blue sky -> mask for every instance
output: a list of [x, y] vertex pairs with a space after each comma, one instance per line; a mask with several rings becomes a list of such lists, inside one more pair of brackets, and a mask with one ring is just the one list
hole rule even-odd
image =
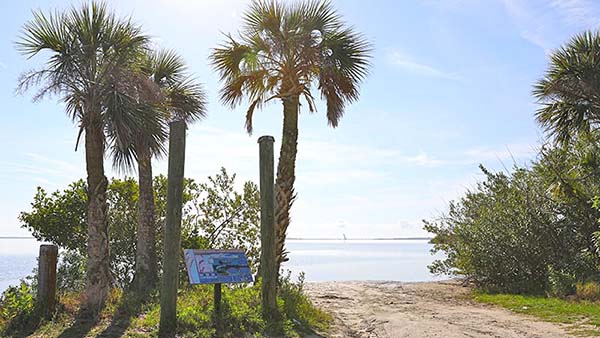
[[[327, 127], [323, 105], [316, 114], [301, 113], [297, 177], [298, 198], [293, 210], [289, 236], [312, 237], [390, 237], [425, 235], [420, 221], [438, 215], [446, 209], [449, 201], [456, 198], [480, 178], [479, 162], [497, 171], [531, 159], [543, 135], [532, 119], [536, 106], [530, 94], [532, 84], [542, 75], [550, 52], [579, 31], [598, 27], [600, 20], [600, 4], [584, 0], [452, 0], [386, 1], [338, 0], [333, 3], [347, 21], [364, 34], [374, 45], [373, 70], [363, 86], [360, 101], [350, 106], [337, 129]], [[120, 15], [131, 15], [160, 46], [177, 50], [188, 62], [190, 70], [204, 85], [209, 95], [209, 118], [189, 129], [186, 176], [202, 180], [223, 166], [243, 180], [258, 178], [258, 137], [267, 134], [275, 136], [278, 148], [281, 131], [281, 105], [275, 103], [255, 114], [254, 133], [251, 137], [244, 132], [244, 106], [232, 111], [218, 101], [218, 78], [207, 62], [210, 50], [223, 40], [222, 32], [236, 32], [248, 1], [122, 0], [108, 2]], [[37, 185], [53, 191], [62, 188], [72, 181], [85, 176], [83, 151], [74, 152], [77, 129], [66, 116], [57, 98], [32, 103], [30, 94], [21, 96], [14, 93], [19, 74], [41, 63], [44, 57], [27, 60], [16, 52], [14, 45], [23, 24], [32, 17], [31, 9], [51, 10], [69, 7], [75, 1], [5, 1], [0, 3], [0, 95], [2, 106], [0, 129], [0, 236], [28, 234], [18, 226], [17, 214], [28, 209]], [[166, 173], [166, 160], [155, 164], [156, 172]], [[109, 176], [117, 175], [107, 166]]]

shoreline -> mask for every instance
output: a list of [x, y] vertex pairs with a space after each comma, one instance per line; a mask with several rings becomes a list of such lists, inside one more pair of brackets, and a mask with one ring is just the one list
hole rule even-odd
[[409, 283], [390, 281], [306, 282], [305, 291], [316, 306], [331, 313], [334, 319], [331, 333], [326, 337], [337, 338], [357, 337], [364, 338], [395, 338], [400, 337], [423, 338], [437, 337], [452, 338], [466, 337], [477, 338], [497, 337], [510, 338], [560, 338], [573, 337], [559, 324], [544, 322], [530, 316], [518, 314], [499, 307], [479, 303], [473, 300], [470, 287], [462, 286], [459, 280], [452, 279], [438, 282], [419, 282]]

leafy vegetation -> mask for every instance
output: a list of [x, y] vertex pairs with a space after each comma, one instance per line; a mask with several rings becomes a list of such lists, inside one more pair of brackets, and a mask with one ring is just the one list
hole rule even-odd
[[[260, 301], [260, 285], [237, 287], [224, 287], [220, 316], [214, 313], [212, 286], [207, 285], [182, 288], [178, 299], [177, 313], [178, 323], [177, 337], [209, 338], [214, 337], [265, 337], [275, 335], [279, 337], [300, 337], [313, 332], [327, 333], [331, 320], [331, 316], [314, 307], [303, 292], [303, 281], [293, 282], [288, 278], [281, 281], [282, 291], [278, 300], [282, 313], [282, 321], [270, 326], [262, 319]], [[119, 289], [113, 289], [109, 295], [107, 303], [97, 322], [82, 320], [77, 317], [81, 302], [80, 293], [62, 292], [59, 297], [58, 311], [52, 321], [43, 322], [36, 328], [37, 322], [29, 322], [34, 304], [31, 287], [25, 284], [18, 288], [11, 288], [5, 292], [0, 303], [0, 336], [5, 337], [19, 337], [25, 332], [32, 333], [32, 337], [81, 337], [121, 336], [132, 337], [157, 337], [160, 313], [158, 296], [152, 293], [148, 301], [141, 303], [137, 298], [126, 293]]]
[[549, 292], [556, 295], [564, 295], [574, 292], [576, 283], [600, 278], [598, 250], [593, 239], [598, 228], [598, 211], [592, 206], [592, 197], [600, 193], [600, 174], [596, 160], [600, 157], [600, 149], [595, 139], [581, 138], [575, 143], [559, 147], [542, 148], [537, 160], [531, 163], [530, 168], [517, 168], [511, 173], [493, 173], [482, 168], [486, 178], [457, 202], [451, 203], [449, 213], [436, 220], [425, 223], [425, 228], [434, 234], [434, 251], [443, 250], [447, 257], [437, 261], [430, 267], [433, 272], [467, 276], [476, 282], [479, 286], [502, 292], [530, 293]]
[[[183, 232], [182, 246], [189, 248], [244, 249], [248, 256], [251, 267], [256, 273], [259, 257], [259, 195], [257, 186], [250, 181], [245, 182], [241, 191], [237, 192], [235, 177], [222, 168], [220, 172], [208, 178], [207, 182], [199, 183], [192, 179], [185, 179], [183, 222], [182, 226]], [[84, 285], [85, 253], [85, 241], [80, 241], [86, 234], [85, 218], [87, 198], [85, 181], [81, 180], [71, 184], [67, 189], [49, 194], [42, 188], [38, 188], [30, 211], [21, 213], [20, 218], [23, 227], [31, 231], [37, 239], [53, 243], [66, 250], [61, 253], [58, 278], [59, 288], [65, 290], [78, 290]], [[135, 233], [137, 224], [136, 212], [138, 205], [138, 186], [134, 178], [112, 179], [107, 189], [111, 268], [111, 273], [117, 287], [127, 289], [132, 281], [135, 269], [136, 239], [131, 234]], [[166, 176], [157, 176], [154, 180], [156, 211], [155, 235], [158, 240], [154, 249], [161, 258], [162, 227], [166, 213]], [[187, 274], [182, 261], [181, 268], [183, 281], [187, 280]]]
[[11, 331], [15, 331], [31, 327], [35, 324], [37, 319], [35, 314], [36, 308], [34, 292], [31, 286], [23, 280], [18, 286], [11, 286], [3, 292], [0, 298], [0, 334]]
[[433, 272], [467, 276], [480, 286], [495, 291], [517, 293], [545, 293], [563, 297], [577, 293], [577, 284], [600, 281], [599, 205], [600, 187], [600, 132], [597, 128], [598, 85], [597, 75], [600, 70], [600, 33], [586, 32], [575, 37], [551, 56], [549, 68], [544, 77], [535, 85], [534, 94], [541, 105], [535, 117], [551, 138], [548, 143], [541, 147], [538, 157], [526, 167], [515, 167], [511, 173], [492, 173], [482, 167], [485, 179], [458, 201], [451, 203], [449, 213], [435, 220], [425, 223], [425, 229], [435, 234], [433, 251], [445, 251], [446, 258], [435, 262], [430, 268]]

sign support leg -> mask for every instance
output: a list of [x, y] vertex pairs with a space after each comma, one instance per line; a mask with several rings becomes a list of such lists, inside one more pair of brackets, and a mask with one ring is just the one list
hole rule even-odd
[[221, 283], [214, 284], [214, 312], [218, 315], [216, 316], [220, 316], [221, 310], [221, 300], [222, 292], [221, 285]]

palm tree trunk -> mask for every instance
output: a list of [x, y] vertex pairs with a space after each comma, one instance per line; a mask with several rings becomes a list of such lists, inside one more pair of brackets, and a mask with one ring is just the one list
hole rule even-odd
[[111, 281], [109, 261], [109, 247], [107, 227], [107, 198], [106, 194], [107, 186], [107, 179], [104, 172], [104, 133], [100, 115], [101, 114], [89, 111], [90, 117], [86, 123], [85, 132], [86, 162], [88, 190], [88, 207], [87, 212], [88, 232], [85, 300], [84, 309], [96, 315], [102, 307], [107, 297]]
[[295, 177], [295, 164], [297, 152], [299, 96], [297, 96], [282, 99], [284, 109], [283, 128], [280, 153], [277, 170], [277, 175], [275, 185], [275, 226], [277, 235], [276, 239], [277, 259], [277, 272], [283, 262], [287, 261], [287, 252], [285, 252], [285, 242], [287, 230], [290, 222], [290, 210], [295, 199], [294, 187]]
[[138, 157], [139, 192], [138, 209], [138, 224], [137, 235], [136, 262], [134, 282], [134, 287], [139, 294], [146, 294], [156, 287], [158, 279], [157, 270], [156, 240], [155, 233], [155, 212], [151, 156], [148, 150], [141, 145]]

